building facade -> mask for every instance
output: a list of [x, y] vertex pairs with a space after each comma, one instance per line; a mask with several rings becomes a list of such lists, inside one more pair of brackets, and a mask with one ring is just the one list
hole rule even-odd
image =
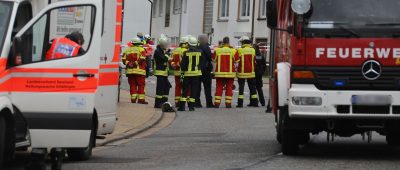
[[[235, 46], [240, 45], [239, 40], [241, 36], [245, 36], [252, 37], [252, 30], [254, 31], [253, 35], [255, 42], [268, 42], [268, 38], [270, 34], [266, 21], [266, 0], [214, 0], [213, 13], [214, 18], [213, 21], [213, 25], [212, 44], [216, 44], [220, 41], [226, 36], [230, 37], [231, 44]], [[254, 28], [252, 28], [253, 22], [253, 17], [254, 19]], [[254, 7], [254, 18], [253, 16], [253, 6]]]
[[[152, 36], [157, 38], [162, 34], [164, 34], [171, 38], [172, 44], [178, 44], [180, 36], [191, 35], [197, 36], [201, 34], [205, 34], [209, 35], [211, 44], [217, 44], [226, 36], [230, 37], [231, 41], [231, 44], [235, 46], [240, 45], [238, 42], [241, 36], [245, 35], [251, 37], [253, 32], [253, 36], [256, 42], [268, 42], [268, 38], [270, 34], [266, 21], [266, 0], [153, 0], [152, 21]], [[254, 29], [253, 26], [253, 17], [254, 19]], [[254, 9], [254, 18], [253, 15], [253, 7]]]
[[164, 34], [171, 38], [172, 44], [178, 44], [180, 36], [190, 35], [194, 35], [196, 36], [203, 33], [203, 26], [204, 0], [153, 0], [153, 8], [152, 13], [153, 18], [152, 27], [152, 36], [155, 38], [159, 38], [160, 34]]
[[150, 25], [151, 19], [150, 15], [151, 7], [151, 3], [147, 0], [124, 0], [124, 5], [123, 30], [122, 43], [125, 44], [129, 41], [130, 41], [136, 36], [138, 32], [142, 32], [144, 34], [149, 34], [150, 30]]

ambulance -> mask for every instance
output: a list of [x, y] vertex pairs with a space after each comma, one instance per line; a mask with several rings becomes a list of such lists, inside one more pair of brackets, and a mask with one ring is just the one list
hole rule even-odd
[[374, 133], [384, 136], [388, 145], [395, 146], [400, 146], [400, 34], [400, 0], [366, 0], [360, 1], [352, 0], [267, 0], [267, 26], [272, 30], [271, 37], [270, 80], [271, 104], [276, 123], [277, 139], [281, 144], [283, 154], [291, 155], [299, 153], [299, 146], [308, 143], [311, 134], [315, 135], [324, 132], [328, 143], [333, 142], [336, 136], [343, 137], [361, 136], [366, 142], [371, 142]]
[[[117, 120], [117, 109], [119, 74], [119, 57], [121, 40], [122, 0], [0, 0], [0, 158], [0, 170], [2, 161], [12, 158], [16, 149], [32, 147], [32, 151], [39, 151], [45, 153], [58, 149], [66, 150], [70, 159], [75, 160], [84, 160], [89, 159], [96, 140], [96, 136], [112, 133]], [[76, 56], [48, 59], [46, 54], [50, 48], [52, 40], [64, 37], [72, 32], [80, 32], [84, 38], [84, 42], [80, 49], [82, 53]], [[66, 47], [63, 52], [71, 52]]]

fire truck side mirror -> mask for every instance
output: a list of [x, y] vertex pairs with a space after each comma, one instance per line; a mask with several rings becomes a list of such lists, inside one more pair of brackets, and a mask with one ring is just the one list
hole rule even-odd
[[276, 29], [277, 27], [277, 0], [268, 0], [266, 4], [267, 5], [266, 10], [267, 8], [267, 24], [268, 28], [272, 29]]

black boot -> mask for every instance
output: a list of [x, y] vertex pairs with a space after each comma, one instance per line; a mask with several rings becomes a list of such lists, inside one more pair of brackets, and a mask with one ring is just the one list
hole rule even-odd
[[158, 98], [155, 98], [154, 108], [161, 108], [161, 104], [160, 104], [162, 99]]
[[181, 101], [180, 100], [179, 105], [178, 111], [185, 111], [185, 108], [186, 102]]
[[243, 99], [238, 99], [238, 103], [236, 107], [239, 108], [243, 108]]
[[251, 99], [250, 105], [252, 106], [250, 107], [258, 107], [259, 106], [258, 103], [258, 99]]
[[195, 111], [195, 106], [198, 106], [194, 103], [190, 102], [188, 104], [189, 107], [189, 111]]

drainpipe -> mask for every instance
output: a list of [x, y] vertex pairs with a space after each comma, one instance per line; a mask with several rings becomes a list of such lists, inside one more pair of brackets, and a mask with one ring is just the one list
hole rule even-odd
[[152, 0], [148, 0], [148, 1], [151, 5], [151, 9], [150, 22], [149, 35], [152, 36], [152, 25], [153, 11], [153, 1]]
[[251, 34], [251, 41], [254, 42], [254, 31], [255, 27], [254, 29], [255, 23], [255, 6], [256, 0], [253, 0], [252, 19]]
[[179, 39], [183, 36], [181, 35], [182, 33], [182, 20], [183, 6], [183, 0], [180, 0], [181, 6], [180, 10], [180, 14], [179, 29]]

